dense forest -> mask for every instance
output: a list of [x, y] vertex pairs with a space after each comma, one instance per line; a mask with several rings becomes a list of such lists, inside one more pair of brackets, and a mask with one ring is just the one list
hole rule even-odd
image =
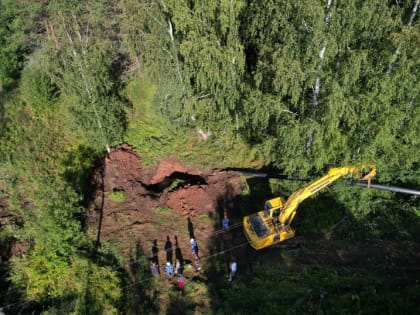
[[[117, 250], [106, 246], [98, 247], [85, 232], [84, 220], [91, 194], [89, 182], [92, 168], [114, 146], [125, 142], [135, 146], [146, 164], [154, 164], [160, 157], [173, 156], [201, 167], [234, 167], [268, 169], [281, 173], [310, 177], [322, 175], [332, 166], [368, 162], [377, 165], [377, 182], [415, 189], [420, 189], [420, 94], [420, 47], [419, 0], [294, 0], [218, 0], [128, 0], [54, 1], [0, 0], [0, 280], [0, 314], [104, 314], [167, 313], [157, 305], [145, 287], [137, 296], [127, 284], [130, 280]], [[288, 272], [282, 268], [267, 269], [262, 260], [252, 267], [260, 272], [260, 278], [239, 278], [229, 290], [210, 283], [208, 291], [220, 290], [205, 313], [212, 314], [281, 313], [358, 314], [414, 314], [420, 297], [418, 268], [412, 284], [377, 276], [368, 266], [356, 275], [351, 270], [312, 266]], [[309, 213], [315, 213], [334, 199], [355, 219], [343, 228], [352, 240], [370, 235], [397, 243], [406, 248], [419, 243], [420, 205], [417, 197], [386, 192], [361, 192], [339, 185], [321, 197], [321, 205], [304, 208]], [[13, 244], [26, 248], [23, 255], [8, 255]], [[189, 146], [198, 133], [207, 135], [208, 140]], [[194, 305], [185, 300], [183, 313], [195, 314]], [[311, 224], [303, 220], [300, 227], [311, 232]], [[273, 193], [291, 188], [272, 185]], [[325, 298], [324, 290], [335, 298]]]

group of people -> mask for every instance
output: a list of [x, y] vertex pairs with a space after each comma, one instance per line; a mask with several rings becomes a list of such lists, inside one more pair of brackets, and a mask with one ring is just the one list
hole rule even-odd
[[[177, 276], [177, 283], [179, 289], [183, 290], [185, 285], [185, 277], [183, 274], [183, 258], [179, 246], [177, 236], [175, 236], [176, 252], [176, 260], [174, 266], [172, 263], [172, 257], [173, 253], [172, 248], [172, 244], [168, 235], [165, 245], [166, 257], [166, 263], [163, 265], [165, 274], [168, 279], [172, 279], [173, 276]], [[190, 218], [188, 218], [190, 237], [190, 242], [191, 250], [194, 260], [196, 270], [200, 271], [202, 269], [200, 256], [199, 255], [199, 250], [197, 242], [194, 236], [192, 224]], [[158, 255], [157, 240], [154, 240], [154, 244], [152, 248], [153, 258], [150, 265], [150, 269], [153, 276], [159, 278], [160, 274]], [[237, 263], [233, 260], [229, 265], [229, 272], [228, 281], [232, 281], [237, 269]], [[225, 212], [222, 222], [223, 230], [227, 231], [229, 224], [229, 220]]]
[[[179, 289], [183, 289], [185, 285], [185, 277], [183, 274], [183, 260], [180, 248], [179, 247], [177, 236], [175, 236], [175, 249], [176, 259], [174, 265], [172, 261], [173, 257], [173, 252], [172, 243], [168, 235], [165, 245], [166, 259], [166, 263], [162, 265], [164, 273], [168, 279], [172, 279], [174, 275], [177, 276], [177, 282]], [[150, 265], [150, 269], [153, 276], [157, 278], [161, 276], [160, 271], [158, 255], [157, 240], [154, 240], [152, 249], [153, 257]], [[201, 263], [200, 258], [198, 252], [199, 251], [197, 242], [195, 238], [190, 239], [191, 250], [193, 255], [196, 268], [199, 272], [201, 269]]]
[[[172, 279], [173, 275], [177, 275], [177, 280], [178, 288], [182, 290], [184, 289], [185, 283], [185, 278], [183, 274], [182, 273], [181, 265], [178, 259], [176, 260], [175, 269], [174, 266], [168, 261], [165, 265], [165, 273], [168, 279]], [[150, 268], [153, 276], [159, 278], [160, 276], [159, 268], [156, 262], [152, 261], [151, 264]]]
[[[180, 261], [177, 258], [176, 262], [175, 267], [168, 261], [165, 265], [165, 273], [168, 279], [172, 279], [173, 276], [176, 275], [178, 276], [177, 281], [179, 289], [183, 289], [185, 285], [185, 278], [182, 272], [182, 269]], [[229, 266], [229, 270], [228, 281], [230, 282], [232, 281], [237, 270], [237, 263], [234, 259], [230, 262]], [[152, 275], [156, 277], [160, 277], [159, 266], [155, 263], [157, 262], [152, 261], [151, 264], [150, 268], [151, 268]], [[198, 270], [200, 270], [201, 269], [201, 265], [199, 265]], [[196, 256], [196, 259], [200, 260], [198, 256]]]

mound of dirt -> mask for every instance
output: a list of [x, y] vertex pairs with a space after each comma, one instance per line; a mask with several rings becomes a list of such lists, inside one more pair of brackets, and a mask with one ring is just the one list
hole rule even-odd
[[189, 244], [190, 236], [196, 238], [202, 254], [208, 253], [207, 242], [216, 229], [220, 229], [219, 222], [225, 210], [231, 218], [237, 213], [239, 196], [242, 188], [242, 182], [240, 176], [234, 172], [223, 171], [215, 169], [204, 171], [184, 165], [181, 161], [174, 158], [162, 159], [155, 167], [143, 168], [141, 158], [130, 145], [125, 144], [113, 149], [101, 162], [95, 170], [92, 180], [95, 190], [93, 205], [88, 216], [88, 227], [90, 234], [100, 242], [107, 241], [116, 244], [122, 253], [130, 254], [139, 243], [148, 255], [152, 255], [152, 246], [160, 249], [159, 260], [164, 263], [168, 258], [162, 244], [168, 245], [168, 241], [175, 247], [176, 243], [186, 254], [190, 254]]

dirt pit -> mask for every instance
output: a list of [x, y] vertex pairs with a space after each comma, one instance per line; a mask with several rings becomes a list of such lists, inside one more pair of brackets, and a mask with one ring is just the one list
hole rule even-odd
[[239, 198], [243, 184], [238, 173], [215, 169], [206, 171], [186, 166], [180, 161], [174, 158], [168, 158], [160, 161], [156, 166], [144, 168], [140, 157], [131, 146], [124, 144], [112, 150], [94, 171], [93, 180], [96, 191], [88, 219], [89, 234], [100, 242], [107, 241], [117, 246], [124, 257], [129, 257], [140, 244], [146, 255], [152, 257], [153, 252], [158, 252], [158, 258], [161, 265], [171, 258], [165, 249], [169, 246], [173, 248], [177, 247], [186, 258], [191, 258], [190, 238], [194, 237], [197, 241], [201, 257], [208, 255], [214, 245], [209, 244], [215, 231], [219, 229], [222, 216], [226, 212], [231, 219], [239, 218]]

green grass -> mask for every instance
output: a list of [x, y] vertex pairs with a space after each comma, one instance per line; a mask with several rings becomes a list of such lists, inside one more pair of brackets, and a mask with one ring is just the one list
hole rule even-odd
[[172, 209], [168, 207], [157, 207], [153, 209], [154, 215], [153, 214], [153, 219], [157, 227], [158, 226], [160, 230], [161, 229], [174, 230], [174, 213]]
[[157, 214], [165, 216], [168, 215], [172, 215], [172, 209], [168, 207], [156, 207], [154, 210]]
[[201, 215], [198, 215], [198, 220], [202, 223], [212, 223], [213, 220], [207, 215], [203, 214], [199, 214]]
[[113, 201], [115, 202], [122, 203], [126, 200], [126, 192], [123, 190], [117, 190], [109, 193], [108, 198]]
[[165, 190], [166, 192], [171, 191], [175, 189], [184, 182], [181, 180], [176, 179], [176, 180], [173, 181]]

